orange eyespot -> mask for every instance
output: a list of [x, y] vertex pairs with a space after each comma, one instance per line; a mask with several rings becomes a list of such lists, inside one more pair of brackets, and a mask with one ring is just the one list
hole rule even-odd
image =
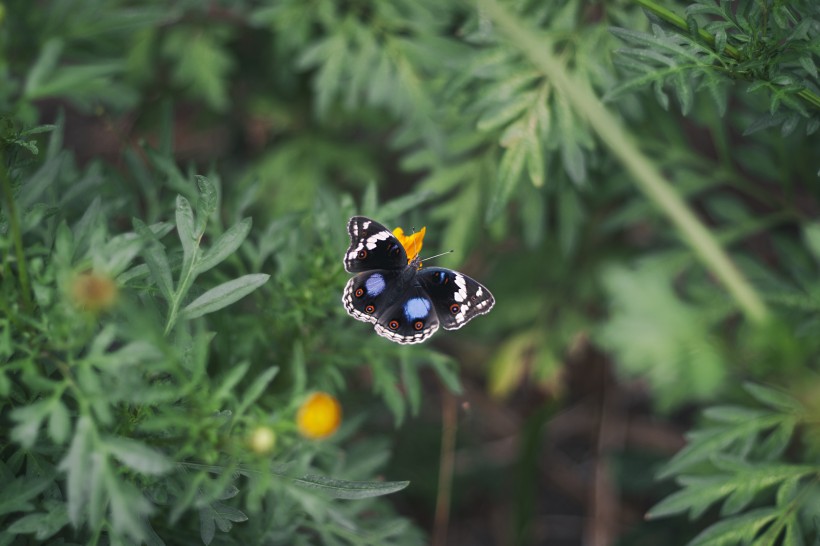
[[417, 331], [419, 331], [423, 328], [424, 324], [422, 321], [416, 321], [414, 324], [414, 329]]
[[388, 323], [388, 327], [393, 330], [397, 330], [399, 327], [399, 325], [398, 321], [394, 320], [393, 320]]
[[367, 256], [367, 251], [363, 249], [359, 251], [357, 255], [357, 258], [361, 260], [366, 258]]
[[450, 310], [452, 314], [456, 314], [458, 313], [460, 309], [460, 305], [455, 303], [450, 306]]
[[375, 311], [375, 307], [372, 305], [367, 305], [365, 308], [365, 312], [369, 314], [371, 314]]
[[363, 296], [364, 292], [363, 288], [359, 287], [355, 292], [355, 296], [360, 298], [361, 297]]

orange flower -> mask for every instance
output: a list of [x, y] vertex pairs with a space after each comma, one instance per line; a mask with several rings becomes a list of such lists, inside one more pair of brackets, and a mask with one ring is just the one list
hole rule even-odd
[[114, 281], [108, 276], [104, 274], [92, 272], [87, 272], [77, 275], [72, 281], [70, 287], [70, 296], [76, 306], [83, 309], [93, 312], [98, 312], [111, 308], [117, 300], [118, 293], [118, 289]]
[[300, 433], [307, 438], [314, 439], [321, 439], [332, 435], [338, 428], [341, 422], [342, 411], [338, 400], [329, 394], [322, 392], [317, 392], [310, 395], [300, 408], [297, 417], [297, 422]]
[[426, 231], [426, 227], [422, 227], [421, 230], [408, 236], [405, 235], [403, 230], [400, 226], [393, 230], [393, 234], [399, 241], [405, 249], [409, 264], [420, 253], [422, 246], [424, 236]]

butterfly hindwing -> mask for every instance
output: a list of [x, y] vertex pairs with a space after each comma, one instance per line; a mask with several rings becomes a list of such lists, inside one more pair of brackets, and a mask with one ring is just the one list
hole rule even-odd
[[345, 268], [348, 272], [355, 273], [380, 269], [396, 270], [407, 266], [407, 256], [405, 250], [397, 238], [385, 226], [365, 217], [356, 216], [351, 218], [348, 224], [348, 230], [351, 240], [351, 244], [345, 254], [344, 261]]
[[361, 273], [351, 278], [345, 287], [343, 294], [343, 303], [346, 310], [349, 314], [358, 320], [365, 322], [375, 323], [400, 296], [402, 289], [399, 282], [400, 272], [395, 270], [376, 270]]
[[378, 334], [392, 341], [404, 344], [420, 343], [432, 336], [439, 327], [439, 322], [434, 304], [431, 299], [420, 286], [412, 286], [392, 305], [379, 317], [375, 325], [375, 329]]
[[468, 276], [453, 270], [433, 267], [421, 269], [417, 275], [417, 283], [421, 286], [432, 301], [440, 322], [445, 329], [450, 330], [461, 328], [475, 316], [489, 312], [495, 303], [494, 298], [487, 288]]

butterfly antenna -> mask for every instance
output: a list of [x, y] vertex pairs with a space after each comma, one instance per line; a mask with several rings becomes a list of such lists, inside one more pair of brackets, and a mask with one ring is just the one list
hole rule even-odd
[[454, 252], [454, 251], [455, 250], [451, 249], [450, 250], [430, 257], [428, 258], [424, 258], [419, 261], [423, 262], [431, 260]]

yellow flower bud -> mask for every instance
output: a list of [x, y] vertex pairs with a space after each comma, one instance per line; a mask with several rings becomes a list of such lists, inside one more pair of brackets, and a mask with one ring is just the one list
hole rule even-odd
[[250, 446], [253, 451], [258, 454], [266, 454], [272, 452], [276, 443], [276, 434], [270, 427], [264, 426], [259, 426], [253, 430], [250, 436], [249, 441]]
[[321, 439], [332, 435], [338, 428], [341, 422], [342, 411], [338, 400], [329, 394], [322, 392], [317, 392], [310, 395], [300, 408], [297, 417], [297, 423], [300, 433], [307, 438], [314, 439]]

